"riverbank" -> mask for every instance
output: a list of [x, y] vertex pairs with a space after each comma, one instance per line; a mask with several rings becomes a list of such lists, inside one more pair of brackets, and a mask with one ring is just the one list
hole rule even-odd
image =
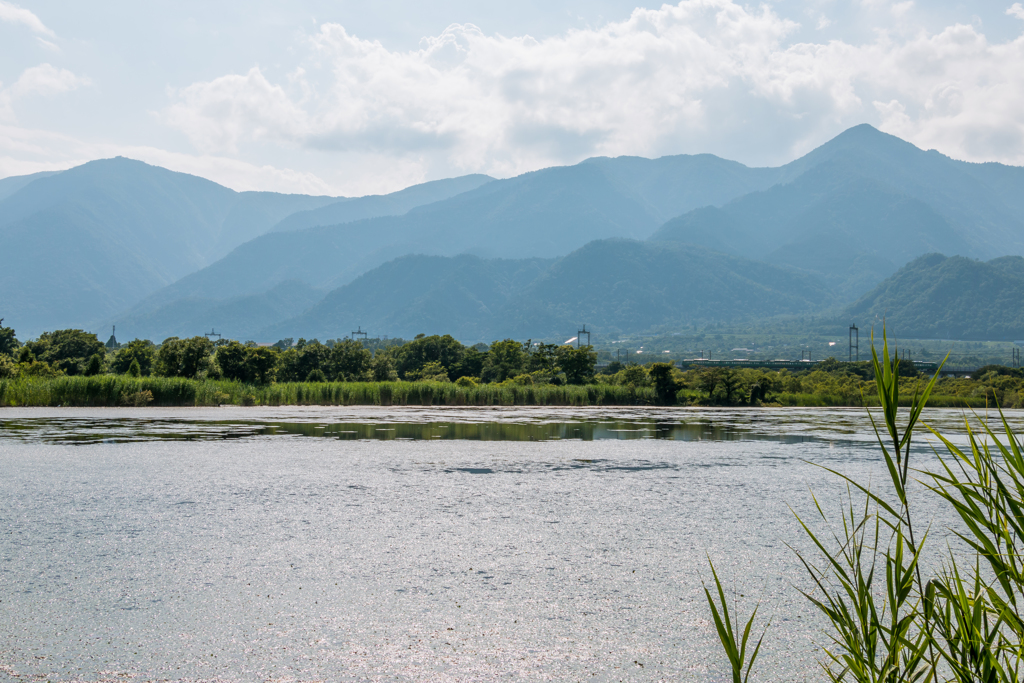
[[[657, 400], [654, 388], [599, 384], [572, 386], [496, 384], [467, 386], [446, 382], [349, 382], [251, 384], [226, 380], [195, 380], [180, 378], [147, 377], [135, 378], [124, 375], [100, 375], [91, 377], [23, 378], [0, 380], [0, 406], [49, 407], [67, 406], [84, 407], [152, 406], [169, 407], [188, 407], [225, 405], [254, 406], [312, 405], [523, 406], [614, 406], [655, 405]], [[869, 391], [838, 394], [796, 393], [786, 392], [774, 395], [765, 405], [781, 407], [858, 407], [878, 404], [872, 385]], [[933, 394], [928, 404], [934, 407], [986, 408], [986, 399], [978, 396]], [[682, 390], [679, 396], [679, 405], [698, 405], [705, 399], [698, 391]], [[913, 394], [911, 389], [903, 398], [908, 403]]]

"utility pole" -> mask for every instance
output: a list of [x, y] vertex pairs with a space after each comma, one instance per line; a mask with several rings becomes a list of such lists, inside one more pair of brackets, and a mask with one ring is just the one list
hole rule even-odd
[[588, 347], [590, 344], [590, 332], [586, 330], [586, 325], [584, 324], [581, 330], [578, 331], [577, 336], [577, 348], [579, 349], [581, 345], [582, 335], [586, 334], [588, 340], [587, 343]]
[[208, 339], [209, 339], [215, 336], [219, 339], [218, 340], [222, 339], [222, 335], [218, 333], [216, 333], [214, 328], [212, 326], [211, 328], [211, 332], [209, 333], [205, 333], [204, 336]]
[[357, 331], [353, 331], [351, 334], [351, 337], [354, 341], [360, 334], [365, 342], [367, 339], [367, 332], [361, 331], [361, 325], [357, 327]]
[[859, 361], [859, 329], [852, 323], [849, 329], [849, 360], [853, 362], [855, 353], [856, 355], [856, 360]]
[[1019, 368], [1021, 363], [1021, 359], [1020, 348], [1015, 345], [1012, 350], [1013, 354], [1013, 358], [1012, 362], [1014, 368]]

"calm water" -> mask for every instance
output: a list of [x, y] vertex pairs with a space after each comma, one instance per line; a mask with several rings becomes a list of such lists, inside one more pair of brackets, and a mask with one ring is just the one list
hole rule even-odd
[[[805, 547], [790, 509], [811, 516], [810, 487], [836, 513], [841, 486], [815, 462], [882, 484], [885, 476], [863, 410], [752, 411], [515, 409], [483, 410], [359, 408], [223, 409], [144, 410], [1, 409], [0, 424], [0, 677], [12, 680], [421, 681], [542, 680], [725, 680], [700, 583], [709, 554], [747, 611], [759, 596], [774, 623], [765, 644], [760, 680], [815, 680], [820, 624], [796, 590], [808, 586], [787, 543]], [[927, 418], [947, 430], [956, 429], [958, 411], [933, 411]], [[926, 503], [918, 507], [943, 528], [950, 521]], [[935, 457], [921, 447], [916, 460], [925, 466]]]

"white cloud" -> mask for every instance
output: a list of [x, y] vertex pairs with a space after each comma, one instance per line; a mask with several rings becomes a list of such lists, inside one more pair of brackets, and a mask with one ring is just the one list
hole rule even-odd
[[0, 178], [43, 171], [68, 169], [94, 159], [125, 156], [176, 171], [198, 175], [239, 191], [252, 190], [267, 190], [308, 194], [339, 194], [315, 174], [250, 163], [235, 159], [212, 155], [187, 155], [152, 147], [86, 142], [73, 137], [51, 132], [12, 126], [0, 125]]
[[34, 13], [27, 9], [22, 8], [12, 3], [0, 0], [0, 21], [21, 24], [29, 28], [34, 32], [54, 37], [54, 32], [44, 25], [44, 24]]
[[1024, 20], [1024, 7], [1020, 2], [1014, 3], [1011, 7], [1006, 10], [1006, 14], [1022, 20]]
[[47, 63], [26, 69], [10, 89], [16, 98], [29, 94], [44, 95], [52, 95], [67, 92], [91, 84], [90, 79], [77, 76], [69, 70], [56, 68]]
[[15, 119], [14, 106], [15, 101], [28, 95], [47, 96], [55, 95], [70, 91], [91, 84], [90, 79], [77, 76], [67, 69], [59, 69], [47, 63], [26, 69], [15, 83], [8, 88], [0, 90], [0, 122], [10, 122]]
[[[798, 26], [765, 6], [755, 10], [724, 0], [685, 0], [676, 6], [635, 10], [627, 20], [544, 39], [487, 35], [473, 25], [453, 25], [414, 51], [391, 51], [378, 42], [359, 39], [338, 24], [325, 24], [310, 39], [311, 53], [283, 84], [273, 84], [259, 67], [176, 90], [162, 120], [185, 133], [201, 153], [233, 152], [254, 143], [374, 158], [394, 172], [432, 176], [471, 171], [508, 175], [595, 155], [650, 155], [709, 151], [755, 163], [779, 163], [802, 153], [846, 127], [866, 120], [914, 142], [961, 158], [1024, 163], [1024, 38], [992, 45], [971, 26], [955, 25], [933, 35], [918, 30], [898, 37], [881, 30], [871, 43], [800, 43], [790, 40]], [[910, 3], [891, 5], [892, 12], [906, 12]]]

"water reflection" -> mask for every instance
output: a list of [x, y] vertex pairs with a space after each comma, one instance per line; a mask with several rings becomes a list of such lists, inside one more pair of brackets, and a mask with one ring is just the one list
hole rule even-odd
[[[30, 409], [10, 408], [0, 410], [0, 440], [46, 443], [89, 444], [158, 441], [215, 441], [302, 437], [348, 441], [420, 441], [535, 442], [621, 440], [662, 440], [691, 442], [766, 441], [787, 444], [814, 442], [838, 445], [875, 443], [875, 433], [864, 409], [771, 409], [767, 410], [642, 408], [483, 408], [471, 409], [348, 407], [285, 407], [273, 408], [71, 409]], [[964, 417], [976, 422], [978, 417], [949, 409], [927, 410], [919, 426], [922, 437], [929, 437], [924, 425], [930, 424], [957, 441], [964, 437]], [[1023, 411], [1007, 411], [1007, 416], [1015, 430], [1024, 423]], [[926, 438], [918, 439], [917, 447], [925, 448]]]
[[0, 439], [78, 444], [119, 443], [161, 440], [223, 440], [265, 437], [296, 436], [345, 440], [366, 440], [389, 441], [417, 440], [502, 441], [537, 442], [561, 440], [629, 440], [652, 439], [684, 441], [716, 441], [765, 440], [786, 443], [801, 443], [818, 438], [807, 434], [776, 434], [728, 422], [702, 418], [669, 421], [661, 419], [595, 420], [472, 421], [352, 422], [264, 421], [113, 418], [102, 419], [49, 417], [0, 420]]

